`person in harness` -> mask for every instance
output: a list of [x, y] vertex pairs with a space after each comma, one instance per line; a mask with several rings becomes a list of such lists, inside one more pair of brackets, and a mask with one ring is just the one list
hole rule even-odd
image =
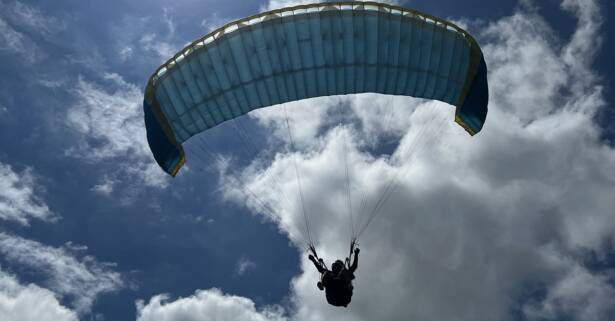
[[354, 248], [354, 242], [351, 249], [351, 253], [354, 253], [354, 259], [351, 265], [350, 263], [350, 259], [346, 257], [346, 265], [340, 260], [335, 261], [332, 265], [330, 271], [326, 266], [323, 260], [316, 255], [314, 248], [311, 248], [314, 255], [310, 254], [309, 258], [313, 263], [318, 271], [321, 275], [321, 281], [317, 283], [318, 288], [325, 291], [327, 302], [334, 306], [340, 306], [347, 307], [351, 300], [353, 293], [353, 288], [352, 281], [355, 277], [354, 273], [358, 266], [358, 255], [360, 251], [359, 248]]

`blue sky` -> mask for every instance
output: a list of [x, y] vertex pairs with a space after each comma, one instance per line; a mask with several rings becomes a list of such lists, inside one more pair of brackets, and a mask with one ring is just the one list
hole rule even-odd
[[[231, 20], [300, 1], [163, 1], [61, 2], [0, 0], [0, 203], [0, 320], [210, 320], [213, 314], [217, 320], [391, 320], [408, 319], [431, 320], [605, 320], [615, 318], [615, 238], [615, 179], [613, 62], [614, 3], [588, 0], [500, 1], [405, 1], [401, 5], [455, 21], [473, 34], [483, 48], [490, 71], [490, 112], [484, 131], [473, 140], [451, 122], [441, 122], [439, 138], [419, 146], [419, 155], [407, 154], [417, 133], [429, 129], [423, 120], [433, 115], [451, 120], [452, 110], [442, 103], [375, 95], [323, 98], [287, 104], [299, 148], [289, 152], [284, 119], [274, 107], [240, 119], [259, 154], [248, 151], [232, 126], [222, 125], [205, 136], [221, 159], [212, 159], [201, 152], [198, 139], [187, 143], [188, 167], [175, 179], [168, 178], [155, 164], [147, 148], [140, 107], [148, 75], [184, 45]], [[326, 257], [342, 256], [346, 248], [344, 208], [334, 201], [345, 193], [338, 155], [348, 147], [355, 205], [374, 200], [388, 177], [398, 177], [400, 188], [362, 239], [362, 256], [353, 304], [347, 311], [328, 307], [315, 285], [317, 278], [299, 242], [303, 235], [292, 162], [297, 159], [304, 182], [306, 201], [319, 248]], [[330, 118], [342, 105], [348, 126], [337, 126]], [[262, 211], [252, 193], [275, 208], [276, 212]], [[388, 159], [378, 153], [385, 150], [393, 153]]]

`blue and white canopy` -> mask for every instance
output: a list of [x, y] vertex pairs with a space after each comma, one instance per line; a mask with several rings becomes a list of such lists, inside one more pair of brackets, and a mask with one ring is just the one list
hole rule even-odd
[[381, 94], [402, 95], [439, 100], [456, 106], [456, 122], [472, 135], [480, 131], [486, 118], [488, 101], [487, 69], [479, 46], [472, 36], [450, 22], [408, 9], [386, 4], [370, 2], [340, 2], [303, 5], [270, 11], [229, 23], [187, 46], [159, 68], [150, 78], [145, 93], [144, 108], [148, 142], [158, 164], [168, 173], [174, 176], [185, 162], [185, 155], [181, 144], [193, 136], [225, 121], [238, 117], [258, 108], [314, 97], [372, 92]]

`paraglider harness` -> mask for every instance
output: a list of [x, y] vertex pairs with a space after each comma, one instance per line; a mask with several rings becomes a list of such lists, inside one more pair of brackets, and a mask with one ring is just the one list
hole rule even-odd
[[[319, 257], [313, 245], [309, 245], [309, 250], [317, 261], [324, 271], [320, 273], [320, 280], [318, 283], [318, 288], [321, 290], [325, 290], [323, 285], [325, 280], [325, 274], [330, 273], [332, 280], [337, 281], [338, 284], [342, 282], [348, 285], [348, 289], [345, 291], [348, 295], [348, 291], [351, 297], [352, 293], [352, 285], [349, 280], [342, 280], [344, 277], [344, 273], [350, 270], [351, 266], [351, 258], [356, 246], [359, 246], [355, 239], [353, 239], [350, 246], [349, 256], [345, 258], [344, 267], [337, 272], [337, 274], [333, 274], [333, 270], [329, 270], [323, 259]], [[345, 306], [349, 303], [350, 297], [347, 298], [349, 302], [337, 302], [336, 296], [329, 293], [332, 291], [326, 291], [327, 301], [331, 304], [339, 306]]]

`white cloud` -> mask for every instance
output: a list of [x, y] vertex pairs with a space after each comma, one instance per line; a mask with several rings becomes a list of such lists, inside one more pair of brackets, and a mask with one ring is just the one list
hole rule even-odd
[[6, 4], [0, 2], [0, 35], [0, 51], [7, 51], [18, 55], [29, 62], [36, 62], [43, 58], [45, 54], [40, 49], [36, 42], [32, 37], [33, 33], [44, 37], [48, 37], [57, 33], [65, 29], [66, 25], [62, 20], [43, 14], [39, 9], [24, 3], [17, 1]]
[[91, 190], [99, 194], [106, 196], [110, 196], [114, 190], [114, 186], [117, 182], [107, 177], [103, 177], [105, 178], [98, 184], [94, 186]]
[[223, 26], [227, 23], [231, 21], [238, 20], [235, 18], [226, 17], [222, 17], [216, 12], [215, 12], [210, 15], [210, 17], [206, 18], [201, 21], [201, 27], [208, 33], [214, 30]]
[[[136, 119], [141, 120], [140, 106], [143, 94], [137, 86], [126, 82], [118, 74], [106, 74], [104, 79], [111, 83], [111, 89], [102, 88], [81, 78], [78, 80], [76, 92], [79, 97], [80, 102], [69, 110], [68, 117], [68, 123], [78, 131], [93, 138], [102, 140], [100, 147], [87, 145], [83, 146], [85, 152], [79, 155], [81, 157], [99, 160], [126, 154], [133, 154], [137, 156], [147, 155], [147, 148], [143, 125]], [[82, 144], [89, 144], [85, 140]]]
[[46, 15], [37, 8], [21, 2], [15, 1], [8, 6], [7, 17], [15, 24], [28, 29], [44, 36], [47, 36], [58, 33], [66, 28], [65, 22], [55, 17]]
[[180, 298], [172, 302], [168, 302], [168, 296], [164, 295], [160, 295], [153, 297], [150, 301], [146, 303], [142, 301], [137, 301], [137, 321], [208, 321], [233, 321], [237, 320], [248, 321], [285, 321], [286, 319], [279, 308], [275, 307], [266, 307], [260, 311], [255, 308], [255, 303], [246, 298], [223, 294], [219, 289], [212, 289], [208, 290], [200, 290], [190, 297], [184, 298]]
[[64, 87], [65, 83], [63, 80], [59, 80], [53, 79], [54, 80], [48, 79], [38, 79], [36, 82], [40, 85], [47, 88], [52, 89], [56, 89]]
[[[178, 41], [178, 37], [176, 34], [176, 24], [172, 12], [169, 8], [162, 8], [161, 15], [156, 17], [149, 16], [133, 15], [125, 15], [119, 24], [111, 27], [115, 42], [114, 46], [119, 58], [123, 62], [132, 61], [137, 63], [145, 63], [149, 65], [152, 63], [162, 63], [173, 56], [176, 52], [182, 48], [183, 43]], [[132, 59], [139, 58], [137, 62]]]
[[566, 274], [550, 285], [545, 299], [539, 302], [531, 301], [523, 306], [523, 310], [530, 320], [556, 320], [563, 316], [574, 316], [574, 320], [589, 321], [609, 320], [615, 313], [615, 289], [610, 282], [608, 275], [601, 275], [592, 273], [576, 262], [559, 254], [551, 258], [553, 263], [565, 266]]
[[[361, 129], [357, 134], [361, 135], [361, 141], [371, 145], [378, 142], [382, 142], [383, 139], [391, 138], [399, 140], [406, 132], [411, 125], [410, 121], [415, 110], [419, 106], [424, 103], [424, 100], [400, 96], [385, 96], [370, 94], [361, 94], [348, 97], [352, 111], [360, 121]], [[447, 108], [445, 104], [437, 102], [429, 102], [431, 105], [436, 104], [443, 105], [439, 108]], [[381, 115], [375, 118], [374, 115]]]
[[[310, 100], [297, 101], [288, 103], [283, 106], [277, 106], [257, 110], [249, 114], [249, 116], [256, 119], [262, 126], [267, 127], [273, 132], [272, 138], [288, 142], [290, 141], [289, 131], [287, 125], [290, 125], [290, 132], [295, 143], [298, 148], [305, 147], [308, 145], [312, 146], [319, 143], [315, 138], [324, 125], [339, 122], [339, 117], [334, 113], [330, 118], [326, 117], [329, 113], [338, 112], [333, 108], [343, 100], [338, 97], [321, 97]], [[285, 122], [288, 118], [288, 124]]]
[[23, 225], [28, 225], [31, 219], [36, 219], [44, 221], [53, 221], [58, 218], [51, 211], [45, 203], [36, 196], [34, 190], [40, 188], [36, 183], [35, 177], [30, 169], [26, 169], [20, 173], [14, 172], [11, 166], [0, 163], [0, 219], [19, 222]]
[[[578, 17], [579, 21], [578, 27], [574, 33], [572, 38], [563, 51], [562, 57], [569, 66], [576, 72], [582, 73], [580, 76], [592, 78], [591, 69], [591, 62], [601, 47], [602, 41], [602, 36], [599, 31], [603, 21], [598, 4], [594, 1], [563, 0], [562, 4], [562, 8]], [[587, 41], [588, 37], [592, 37], [592, 45], [588, 45]], [[578, 90], [583, 88], [574, 88]]]
[[25, 285], [21, 285], [16, 278], [0, 270], [0, 315], [3, 321], [75, 321], [79, 320], [75, 312], [61, 305], [52, 292], [33, 284]]
[[125, 81], [118, 74], [106, 74], [104, 78], [111, 84], [108, 88], [102, 88], [80, 78], [77, 85], [76, 92], [79, 98], [79, 102], [70, 108], [67, 115], [67, 123], [82, 136], [78, 145], [67, 152], [72, 156], [96, 162], [106, 161], [113, 159], [125, 158], [126, 160], [119, 163], [118, 169], [139, 179], [148, 186], [165, 187], [168, 180], [154, 162], [147, 144], [142, 112], [142, 105], [143, 93], [138, 87]]
[[256, 268], [256, 263], [245, 257], [241, 257], [238, 261], [236, 267], [236, 274], [239, 276], [243, 275], [250, 270]]
[[163, 10], [163, 15], [162, 19], [166, 25], [166, 32], [162, 33], [145, 33], [139, 40], [139, 44], [141, 45], [141, 49], [157, 54], [161, 61], [165, 61], [174, 56], [176, 52], [182, 48], [183, 46], [174, 41], [176, 30], [176, 26], [170, 9], [165, 7]]
[[176, 29], [171, 13], [171, 9], [169, 7], [165, 7], [164, 9], [163, 7], [163, 19], [166, 24], [168, 33], [170, 38], [174, 37]]
[[59, 295], [68, 297], [72, 303], [71, 306], [79, 313], [89, 312], [94, 301], [99, 295], [116, 291], [123, 287], [123, 282], [120, 274], [113, 271], [114, 264], [97, 262], [93, 257], [80, 254], [86, 249], [69, 243], [64, 248], [56, 248], [16, 236], [0, 232], [0, 250], [7, 262], [30, 269], [45, 276], [44, 285]]
[[118, 55], [119, 53], [120, 60], [124, 62], [132, 58], [133, 54], [133, 48], [128, 46], [127, 46], [120, 48]]
[[174, 54], [182, 47], [180, 47], [165, 40], [159, 40], [157, 34], [152, 33], [148, 33], [139, 38], [139, 43], [142, 49], [156, 53], [161, 61], [165, 61], [174, 56]]
[[38, 48], [34, 42], [33, 42], [22, 33], [18, 31], [10, 25], [0, 16], [0, 52], [4, 51], [16, 54], [33, 63], [38, 57]]

